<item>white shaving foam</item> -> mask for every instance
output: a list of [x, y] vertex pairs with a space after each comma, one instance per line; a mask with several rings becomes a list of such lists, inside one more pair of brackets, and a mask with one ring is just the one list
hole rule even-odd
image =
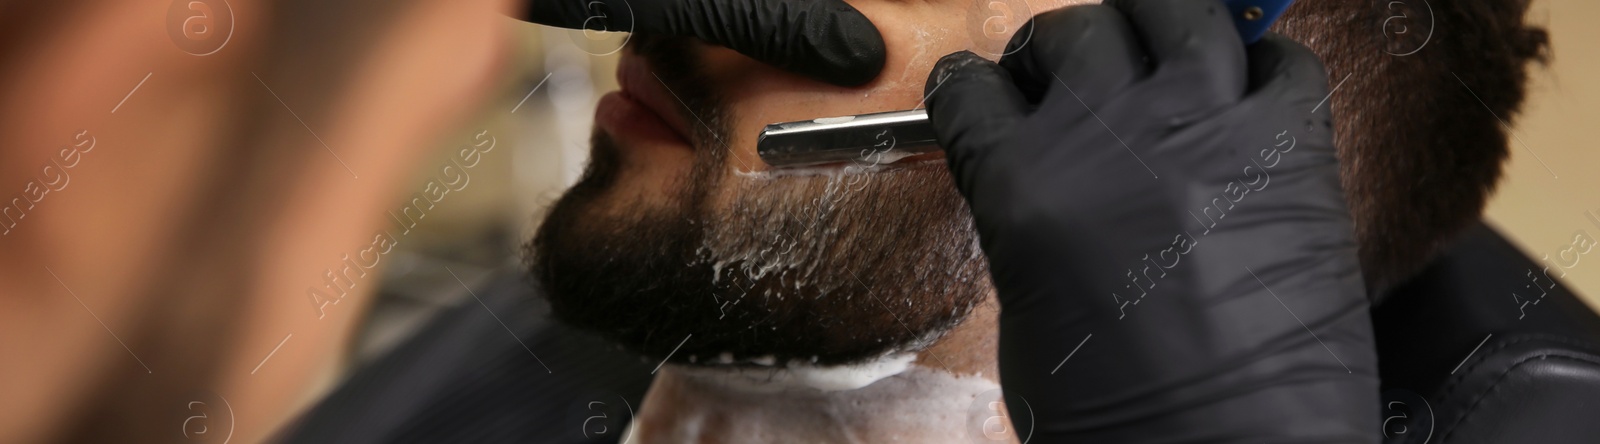
[[[656, 443], [731, 442], [939, 443], [1016, 442], [1007, 429], [999, 436], [988, 436], [993, 430], [994, 402], [1001, 402], [999, 384], [979, 375], [955, 375], [942, 370], [912, 365], [892, 364], [900, 369], [891, 375], [864, 378], [838, 377], [854, 385], [871, 378], [868, 384], [849, 389], [822, 391], [808, 388], [800, 390], [752, 390], [736, 376], [707, 379], [704, 374], [683, 379], [682, 368], [668, 369], [652, 388], [639, 412], [639, 417], [630, 425], [626, 442]], [[653, 430], [640, 429], [644, 422], [656, 426]]]
[[[808, 390], [826, 392], [857, 389], [905, 371], [915, 359], [915, 353], [899, 353], [856, 364], [832, 366], [820, 366], [791, 361], [780, 367], [682, 367], [677, 369], [688, 377], [699, 382], [761, 393], [773, 393], [798, 390]], [[769, 365], [775, 364], [773, 356], [761, 356], [748, 361], [756, 364]], [[733, 362], [731, 356], [724, 352], [717, 362], [725, 364]]]

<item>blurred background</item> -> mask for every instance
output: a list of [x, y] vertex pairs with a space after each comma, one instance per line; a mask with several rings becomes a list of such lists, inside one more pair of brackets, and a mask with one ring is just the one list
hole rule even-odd
[[[1600, 258], [1580, 258], [1575, 266], [1570, 259], [1561, 261], [1561, 254], [1581, 233], [1594, 240], [1600, 233], [1600, 153], [1595, 149], [1592, 137], [1596, 122], [1600, 122], [1600, 86], [1592, 80], [1600, 77], [1600, 29], [1592, 25], [1600, 18], [1600, 2], [1581, 0], [1535, 0], [1529, 14], [1530, 21], [1545, 25], [1551, 34], [1553, 56], [1547, 69], [1532, 71], [1528, 100], [1522, 113], [1512, 125], [1514, 136], [1510, 160], [1498, 191], [1487, 208], [1488, 221], [1506, 233], [1536, 260], [1548, 255], [1555, 262], [1571, 266], [1564, 281], [1592, 307], [1600, 306]], [[1580, 247], [1568, 251], [1567, 258], [1585, 250]]]
[[[445, 271], [447, 267], [468, 282], [499, 267], [520, 267], [519, 246], [529, 238], [545, 207], [579, 174], [587, 156], [590, 125], [597, 98], [614, 88], [615, 52], [626, 36], [589, 34], [524, 25], [518, 26], [513, 80], [488, 103], [472, 124], [463, 127], [441, 148], [454, 148], [471, 140], [478, 131], [488, 131], [499, 143], [472, 171], [471, 186], [452, 194], [398, 245], [395, 261], [385, 270], [380, 294], [364, 322], [347, 369], [382, 353], [442, 308], [471, 301], [463, 286]], [[1529, 18], [1551, 31], [1553, 56], [1548, 67], [1533, 70], [1529, 101], [1512, 123], [1511, 157], [1499, 190], [1488, 207], [1488, 219], [1537, 260], [1545, 256], [1567, 265], [1583, 247], [1571, 248], [1577, 235], [1600, 240], [1600, 153], [1593, 149], [1590, 137], [1600, 111], [1600, 59], [1593, 56], [1600, 50], [1600, 3], [1589, 0], [1535, 0]], [[1579, 263], [1568, 269], [1564, 282], [1594, 307], [1600, 307], [1600, 258], [1577, 255]], [[437, 163], [419, 170], [414, 187], [418, 193], [457, 150], [440, 149]]]

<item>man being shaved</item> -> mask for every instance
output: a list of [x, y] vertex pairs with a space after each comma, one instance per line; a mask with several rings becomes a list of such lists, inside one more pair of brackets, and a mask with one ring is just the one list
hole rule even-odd
[[[964, 49], [996, 59], [1011, 31], [992, 36], [996, 22], [1015, 28], [1034, 13], [1069, 5], [1060, 1], [1014, 2], [993, 22], [985, 6], [966, 1], [894, 2], [865, 0], [850, 2], [876, 23], [888, 47], [884, 73], [862, 88], [831, 86], [773, 69], [726, 50], [685, 39], [637, 35], [617, 71], [622, 90], [603, 97], [597, 116], [591, 163], [583, 178], [555, 204], [529, 248], [530, 264], [559, 319], [607, 338], [662, 364], [631, 431], [640, 442], [951, 442], [1020, 440], [1025, 434], [999, 421], [994, 290], [965, 205], [937, 154], [886, 164], [849, 164], [797, 170], [772, 170], [755, 156], [755, 135], [768, 123], [919, 107], [928, 70], [941, 55]], [[1385, 33], [1389, 11], [1365, 2], [1300, 2], [1275, 30], [1312, 48], [1327, 64], [1330, 79], [1343, 85], [1331, 98], [1345, 190], [1353, 213], [1367, 285], [1378, 295], [1413, 275], [1459, 232], [1475, 222], [1506, 155], [1505, 134], [1494, 118], [1449, 80], [1453, 71], [1473, 90], [1492, 91], [1485, 102], [1496, 115], [1511, 115], [1521, 101], [1525, 64], [1541, 55], [1544, 33], [1521, 25], [1526, 2], [1502, 1], [1487, 5], [1433, 4], [1439, 14], [1452, 14], [1434, 32], [1474, 38], [1423, 40], [1420, 35]], [[1013, 418], [1026, 407], [1010, 404]]]

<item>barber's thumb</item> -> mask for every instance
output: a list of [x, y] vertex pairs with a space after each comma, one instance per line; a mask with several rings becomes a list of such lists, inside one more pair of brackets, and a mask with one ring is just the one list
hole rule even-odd
[[927, 110], [934, 133], [944, 151], [958, 188], [967, 193], [982, 173], [988, 159], [1004, 148], [1003, 141], [1013, 134], [1013, 129], [1028, 113], [1029, 105], [1015, 85], [1009, 72], [997, 64], [968, 51], [959, 51], [945, 56], [934, 66], [925, 86]]

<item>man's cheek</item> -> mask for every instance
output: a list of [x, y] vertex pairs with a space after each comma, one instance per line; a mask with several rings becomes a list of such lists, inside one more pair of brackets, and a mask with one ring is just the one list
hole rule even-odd
[[975, 0], [968, 6], [965, 16], [964, 30], [971, 43], [969, 50], [988, 59], [997, 59], [1005, 54], [1007, 45], [1015, 34], [1024, 28], [1025, 23], [1035, 14], [1034, 5], [1025, 0]]
[[682, 203], [689, 188], [690, 166], [672, 166], [639, 164], [643, 159], [635, 159], [624, 164], [616, 185], [613, 189], [614, 196], [610, 199], [613, 203], [612, 209], [625, 213], [642, 210], [651, 210], [677, 207]]
[[600, 139], [591, 160], [599, 171], [589, 171], [594, 176], [581, 179], [596, 187], [587, 207], [598, 216], [622, 216], [645, 210], [676, 207], [682, 201], [687, 189], [694, 156], [679, 148], [665, 149], [658, 147], [620, 147], [608, 139]]

